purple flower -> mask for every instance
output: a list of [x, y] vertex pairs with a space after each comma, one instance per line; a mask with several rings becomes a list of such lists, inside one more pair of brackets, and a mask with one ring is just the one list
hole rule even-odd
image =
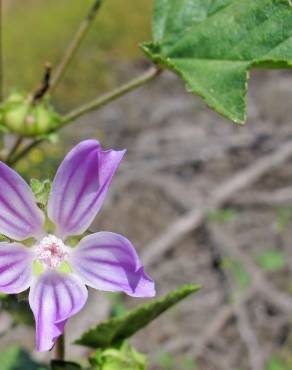
[[47, 351], [53, 347], [58, 337], [62, 334], [67, 320], [82, 309], [88, 297], [86, 285], [96, 289], [115, 292], [123, 292], [134, 297], [151, 297], [155, 295], [154, 281], [146, 274], [131, 242], [121, 235], [108, 232], [100, 232], [84, 237], [74, 249], [69, 246], [68, 237], [83, 234], [89, 227], [101, 207], [114, 174], [126, 151], [103, 150], [97, 141], [89, 140], [80, 143], [67, 155], [58, 170], [53, 183], [48, 203], [48, 218], [55, 226], [54, 235], [45, 233], [45, 216], [38, 207], [34, 196], [30, 188], [18, 174], [0, 161], [0, 233], [16, 241], [23, 241], [33, 237], [32, 247], [28, 248], [17, 242], [0, 242], [0, 291], [9, 294], [16, 294], [30, 288], [29, 303], [34, 315], [36, 324], [36, 342], [38, 351]]

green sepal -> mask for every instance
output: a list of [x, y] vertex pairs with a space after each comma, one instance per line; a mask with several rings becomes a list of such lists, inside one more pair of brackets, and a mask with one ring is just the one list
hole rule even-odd
[[32, 180], [31, 178], [30, 185], [32, 190], [36, 198], [37, 203], [42, 206], [45, 207], [47, 206], [48, 200], [52, 185], [50, 180], [47, 179], [43, 181], [38, 180], [33, 178]]

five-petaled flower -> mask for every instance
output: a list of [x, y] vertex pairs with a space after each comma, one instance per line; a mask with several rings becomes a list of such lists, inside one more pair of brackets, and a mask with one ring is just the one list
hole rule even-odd
[[[154, 282], [144, 271], [136, 252], [130, 241], [120, 235], [108, 232], [99, 232], [86, 236], [73, 248], [67, 245], [69, 236], [80, 236], [87, 230], [101, 207], [114, 174], [126, 151], [103, 150], [96, 140], [86, 140], [77, 145], [65, 158], [56, 174], [48, 201], [48, 218], [54, 225], [54, 233], [45, 232], [45, 216], [37, 205], [33, 192], [23, 179], [14, 171], [0, 161], [0, 233], [17, 242], [0, 242], [0, 291], [9, 294], [17, 294], [29, 288], [29, 303], [34, 315], [36, 324], [36, 346], [39, 351], [46, 351], [51, 349], [63, 331], [68, 318], [80, 311], [87, 299], [88, 293], [86, 286], [101, 290], [114, 292], [121, 291], [133, 297], [151, 297], [155, 295]], [[32, 240], [31, 247], [26, 247], [18, 242]]]

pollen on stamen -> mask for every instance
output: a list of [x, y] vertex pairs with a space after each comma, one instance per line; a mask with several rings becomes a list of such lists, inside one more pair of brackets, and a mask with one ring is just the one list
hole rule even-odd
[[48, 267], [53, 268], [57, 268], [61, 266], [61, 265], [66, 259], [68, 255], [68, 250], [62, 240], [53, 235], [48, 235], [41, 240], [39, 244], [35, 248], [36, 258], [41, 262]]

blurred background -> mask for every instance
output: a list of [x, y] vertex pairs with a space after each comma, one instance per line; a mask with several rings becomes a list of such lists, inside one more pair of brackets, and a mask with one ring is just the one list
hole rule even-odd
[[[239, 192], [230, 193], [218, 207], [205, 208], [216, 195], [219, 184], [225, 183], [263, 157], [267, 164], [273, 154], [292, 138], [292, 78], [291, 71], [256, 71], [251, 74], [249, 100], [249, 118], [246, 126], [235, 126], [207, 108], [200, 98], [186, 94], [183, 84], [172, 74], [165, 72], [156, 80], [98, 112], [89, 114], [62, 131], [57, 144], [47, 144], [32, 151], [28, 159], [20, 161], [17, 169], [28, 178], [52, 178], [62, 157], [76, 143], [85, 138], [98, 138], [104, 147], [127, 148], [128, 153], [114, 181], [110, 194], [92, 230], [111, 230], [125, 235], [132, 240], [145, 260], [147, 271], [156, 279], [159, 296], [184, 283], [193, 282], [204, 285], [202, 291], [157, 320], [132, 340], [139, 350], [149, 354], [149, 369], [154, 370], [292, 370], [291, 302], [292, 284], [292, 159], [289, 155], [281, 163], [245, 184]], [[150, 39], [152, 0], [106, 0], [94, 24], [53, 98], [59, 112], [66, 112], [144, 71], [149, 64], [138, 47], [141, 42]], [[49, 61], [55, 66], [91, 3], [89, 0], [5, 0], [3, 45], [5, 94], [15, 91], [34, 91], [42, 77], [44, 64]], [[75, 338], [87, 327], [106, 317], [118, 315], [142, 301], [121, 296], [92, 292], [89, 303], [83, 312], [73, 319], [68, 328], [68, 340]], [[17, 344], [30, 351], [34, 349], [34, 334], [32, 329], [23, 325], [14, 328], [12, 320], [4, 310], [0, 315], [0, 347], [4, 349]], [[206, 216], [165, 250], [162, 241], [168, 226], [174, 227], [190, 212], [202, 209]], [[68, 358], [79, 359], [85, 349], [68, 345]], [[34, 353], [35, 358], [46, 361], [50, 356]], [[7, 364], [0, 362], [0, 370], [7, 370]], [[8, 369], [18, 370], [17, 365]]]

